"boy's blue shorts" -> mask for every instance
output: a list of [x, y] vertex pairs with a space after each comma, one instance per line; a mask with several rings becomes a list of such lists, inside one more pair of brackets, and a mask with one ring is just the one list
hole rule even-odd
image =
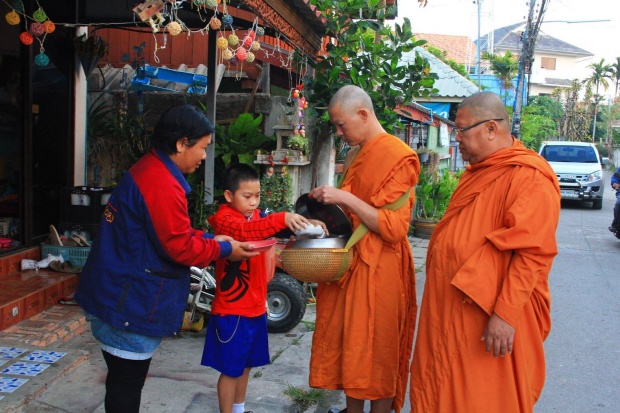
[[239, 377], [243, 374], [245, 368], [262, 366], [270, 363], [267, 329], [267, 316], [266, 314], [256, 317], [247, 317], [232, 315], [211, 315], [209, 318], [201, 364], [213, 368], [226, 375], [234, 378]]

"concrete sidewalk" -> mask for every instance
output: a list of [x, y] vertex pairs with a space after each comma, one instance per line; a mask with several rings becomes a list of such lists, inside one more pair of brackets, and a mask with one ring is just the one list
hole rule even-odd
[[[34, 378], [12, 394], [0, 393], [5, 398], [0, 401], [0, 412], [43, 413], [47, 412], [84, 413], [90, 412], [103, 413], [104, 387], [106, 368], [98, 343], [92, 336], [87, 325], [85, 332], [54, 348], [38, 348], [39, 350], [58, 351], [67, 354], [47, 368], [54, 376]], [[141, 412], [166, 413], [194, 412], [209, 413], [219, 413], [216, 386], [219, 373], [212, 369], [200, 365], [206, 328], [199, 332], [182, 332], [178, 338], [165, 339], [155, 354], [143, 392]], [[330, 406], [345, 407], [345, 398], [342, 391], [326, 392], [320, 403], [308, 407], [300, 406], [284, 393], [291, 386], [308, 391], [308, 372], [315, 313], [315, 306], [309, 303], [303, 321], [287, 334], [269, 334], [272, 364], [251, 371], [246, 400], [246, 410], [261, 413], [326, 412]], [[428, 240], [410, 238], [417, 275], [418, 302], [420, 301], [424, 279], [424, 265]], [[33, 345], [13, 342], [0, 334], [0, 347], [19, 347], [36, 350]], [[408, 399], [403, 411], [409, 411]]]

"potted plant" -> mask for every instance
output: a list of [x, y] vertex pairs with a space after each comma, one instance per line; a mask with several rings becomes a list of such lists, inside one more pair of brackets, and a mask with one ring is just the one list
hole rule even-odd
[[421, 238], [430, 238], [435, 226], [442, 218], [447, 208], [452, 195], [458, 183], [458, 175], [446, 170], [442, 172], [437, 172], [430, 168], [423, 168], [420, 174], [419, 181], [415, 188], [416, 198], [416, 205], [414, 211], [414, 218], [413, 223], [415, 235]]
[[292, 135], [287, 138], [287, 145], [289, 149], [296, 150], [300, 151], [307, 154], [308, 146], [308, 141], [306, 137], [297, 133]]

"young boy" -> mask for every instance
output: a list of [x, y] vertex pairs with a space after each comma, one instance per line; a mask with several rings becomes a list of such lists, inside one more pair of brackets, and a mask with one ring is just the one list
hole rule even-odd
[[[219, 258], [216, 264], [216, 276], [217, 288], [208, 325], [201, 364], [217, 369], [221, 374], [217, 384], [220, 413], [252, 413], [245, 411], [245, 397], [250, 369], [271, 363], [268, 348], [266, 307], [267, 281], [265, 254], [238, 263]], [[298, 214], [287, 212], [273, 213], [267, 216], [257, 209], [260, 202], [260, 183], [258, 175], [251, 166], [243, 164], [233, 164], [224, 171], [224, 196], [227, 202], [208, 220], [217, 235], [228, 235], [239, 241], [256, 241], [265, 239], [288, 227], [292, 232], [298, 232], [310, 224], [319, 225], [327, 230], [321, 221], [309, 220]]]

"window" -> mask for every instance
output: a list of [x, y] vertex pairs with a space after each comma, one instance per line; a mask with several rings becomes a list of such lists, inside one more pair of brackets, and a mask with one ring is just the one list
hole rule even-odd
[[549, 70], [555, 70], [556, 64], [556, 59], [554, 58], [545, 57], [541, 57], [541, 68]]

